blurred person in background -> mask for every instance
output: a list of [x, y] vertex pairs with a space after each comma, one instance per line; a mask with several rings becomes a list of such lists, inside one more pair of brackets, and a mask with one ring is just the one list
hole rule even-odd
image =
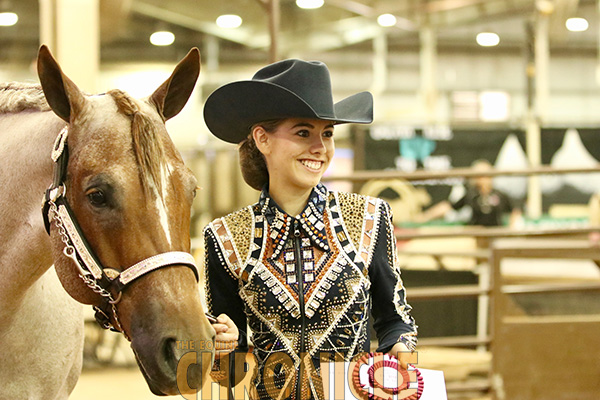
[[[490, 227], [500, 226], [504, 225], [504, 217], [508, 214], [510, 215], [508, 225], [511, 227], [517, 227], [521, 220], [521, 212], [519, 208], [514, 207], [509, 197], [501, 191], [493, 188], [493, 180], [491, 176], [481, 176], [470, 179], [463, 196], [456, 201], [452, 202], [448, 200], [442, 201], [429, 208], [416, 218], [416, 222], [425, 223], [444, 216], [453, 209], [458, 211], [464, 207], [469, 207], [471, 211], [467, 225]], [[493, 170], [492, 165], [486, 160], [477, 160], [472, 165], [473, 170], [485, 172]]]

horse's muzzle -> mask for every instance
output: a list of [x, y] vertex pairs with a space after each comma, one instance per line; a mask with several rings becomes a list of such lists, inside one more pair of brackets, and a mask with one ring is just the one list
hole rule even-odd
[[152, 337], [152, 335], [132, 333], [132, 345], [137, 361], [151, 391], [156, 395], [176, 395], [190, 393], [195, 393], [200, 390], [210, 372], [214, 358], [214, 341], [215, 333], [211, 326], [203, 326], [204, 332], [194, 338], [180, 332], [176, 335], [164, 335], [160, 337]]

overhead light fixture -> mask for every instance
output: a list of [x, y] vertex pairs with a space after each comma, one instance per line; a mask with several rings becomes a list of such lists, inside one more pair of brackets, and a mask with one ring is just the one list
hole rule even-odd
[[491, 32], [482, 32], [476, 35], [476, 41], [480, 46], [487, 47], [491, 47], [495, 46], [499, 44], [500, 40], [499, 36], [495, 33]]
[[554, 0], [536, 0], [535, 5], [538, 11], [543, 14], [547, 15], [551, 15], [555, 10], [556, 6]]
[[16, 13], [10, 12], [0, 12], [0, 26], [11, 26], [15, 25], [18, 21], [18, 16]]
[[397, 19], [394, 15], [387, 13], [385, 14], [381, 14], [377, 19], [378, 24], [383, 27], [390, 27], [396, 25], [397, 21]]
[[216, 19], [216, 23], [220, 28], [229, 29], [234, 29], [240, 27], [242, 23], [242, 19], [240, 16], [233, 14], [225, 14], [220, 16]]
[[317, 9], [323, 6], [324, 2], [324, 0], [296, 0], [296, 4], [299, 8], [306, 9]]
[[571, 18], [567, 19], [565, 24], [567, 29], [572, 32], [582, 32], [587, 30], [589, 26], [589, 25], [588, 21], [584, 18], [576, 17]]
[[168, 31], [158, 31], [153, 33], [150, 37], [150, 41], [152, 45], [159, 46], [167, 46], [171, 45], [174, 41], [175, 40], [175, 36], [172, 32]]

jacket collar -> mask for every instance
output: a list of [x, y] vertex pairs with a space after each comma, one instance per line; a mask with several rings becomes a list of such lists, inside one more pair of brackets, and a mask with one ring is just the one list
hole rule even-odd
[[273, 249], [274, 253], [272, 258], [277, 258], [281, 252], [286, 242], [294, 233], [295, 225], [303, 232], [303, 236], [309, 238], [312, 244], [324, 251], [329, 251], [330, 247], [327, 238], [324, 220], [324, 215], [327, 203], [328, 191], [326, 187], [320, 182], [311, 192], [307, 204], [301, 213], [294, 217], [289, 215], [281, 209], [275, 201], [270, 197], [267, 184], [262, 190], [258, 204], [261, 213], [266, 219], [271, 231], [270, 235], [273, 243]]

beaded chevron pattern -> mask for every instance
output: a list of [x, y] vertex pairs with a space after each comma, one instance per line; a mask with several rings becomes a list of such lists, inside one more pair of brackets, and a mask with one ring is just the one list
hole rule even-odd
[[[314, 363], [321, 353], [337, 354], [347, 361], [358, 352], [367, 340], [369, 314], [371, 307], [370, 281], [368, 268], [377, 241], [376, 234], [389, 212], [385, 202], [374, 198], [353, 194], [330, 192], [322, 185], [318, 185], [302, 213], [295, 217], [286, 214], [263, 192], [258, 203], [214, 221], [207, 227], [208, 234], [213, 238], [218, 249], [218, 255], [230, 275], [240, 282], [239, 294], [245, 305], [255, 353], [259, 367], [256, 378], [258, 395], [267, 395], [261, 373], [270, 357], [281, 352], [288, 354], [297, 369], [303, 361], [299, 355], [302, 347]], [[404, 300], [404, 290], [398, 269], [393, 301]], [[300, 379], [303, 395], [310, 396], [313, 378], [305, 374]], [[404, 319], [410, 322], [409, 309], [397, 304], [397, 309]], [[410, 348], [414, 347], [410, 337], [417, 335], [410, 332], [401, 338]], [[388, 254], [390, 268], [397, 269], [397, 261], [394, 254]], [[302, 286], [297, 281], [297, 268], [302, 268]], [[304, 309], [305, 327], [300, 326], [301, 309]], [[320, 367], [316, 361], [313, 369], [318, 376]], [[297, 385], [296, 376], [285, 384]]]

